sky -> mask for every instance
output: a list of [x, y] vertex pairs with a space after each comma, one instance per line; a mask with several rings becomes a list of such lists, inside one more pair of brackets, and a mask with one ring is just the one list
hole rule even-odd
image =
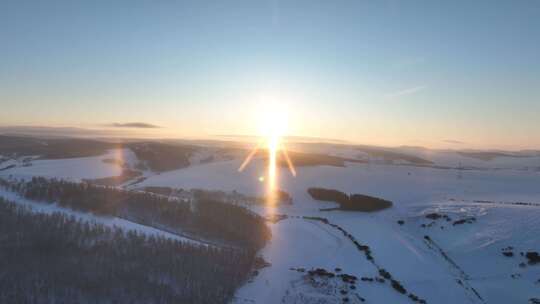
[[287, 124], [285, 133], [289, 135], [338, 139], [358, 143], [390, 146], [405, 145], [456, 148], [540, 149], [540, 1], [315, 1], [135, 1], [54, 1], [2, 0], [0, 8], [0, 126], [64, 126], [86, 128], [128, 128], [147, 132], [150, 128], [158, 136], [197, 137], [257, 134], [269, 106], [282, 117], [275, 120]]

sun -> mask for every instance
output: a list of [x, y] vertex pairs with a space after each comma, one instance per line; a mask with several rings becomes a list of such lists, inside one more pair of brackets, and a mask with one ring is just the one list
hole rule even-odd
[[288, 124], [288, 107], [284, 104], [273, 101], [266, 101], [261, 103], [259, 107], [256, 111], [257, 120], [258, 124], [258, 132], [259, 136], [263, 137], [276, 139], [284, 136], [287, 130]]
[[267, 194], [270, 201], [276, 201], [273, 199], [278, 189], [277, 185], [278, 175], [278, 155], [281, 154], [286, 161], [292, 175], [296, 177], [296, 171], [284, 145], [283, 138], [286, 134], [288, 123], [288, 113], [286, 105], [276, 102], [272, 100], [268, 100], [261, 104], [255, 114], [257, 118], [258, 128], [258, 134], [260, 139], [257, 145], [248, 155], [237, 171], [241, 172], [250, 162], [259, 150], [267, 150], [267, 169], [266, 178], [262, 177], [258, 180], [262, 182], [266, 180], [267, 188]]

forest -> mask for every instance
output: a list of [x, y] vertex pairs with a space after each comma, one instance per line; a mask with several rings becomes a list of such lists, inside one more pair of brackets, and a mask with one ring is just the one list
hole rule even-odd
[[337, 190], [313, 187], [307, 189], [307, 191], [313, 199], [323, 201], [329, 201], [338, 203], [340, 207], [338, 208], [334, 208], [320, 209], [326, 211], [340, 209], [338, 210], [360, 211], [369, 212], [376, 211], [388, 208], [392, 206], [392, 202], [390, 201], [375, 197], [361, 194], [353, 194], [349, 195], [343, 192]]
[[161, 237], [149, 236], [76, 219], [62, 213], [45, 214], [32, 212], [28, 207], [23, 207], [0, 197], [0, 275], [0, 303], [206, 303], [229, 303], [236, 289], [249, 277], [254, 260], [253, 252], [225, 247], [221, 248], [185, 243]]
[[175, 199], [162, 195], [140, 191], [128, 191], [112, 187], [94, 185], [40, 177], [33, 177], [30, 181], [14, 180], [0, 180], [0, 185], [29, 199], [46, 203], [55, 203], [62, 207], [85, 212], [89, 212], [99, 215], [117, 216], [137, 223], [184, 234], [188, 234], [216, 242], [223, 243], [254, 252], [262, 248], [271, 236], [270, 230], [262, 217], [240, 206], [206, 198], [201, 198], [190, 201]]

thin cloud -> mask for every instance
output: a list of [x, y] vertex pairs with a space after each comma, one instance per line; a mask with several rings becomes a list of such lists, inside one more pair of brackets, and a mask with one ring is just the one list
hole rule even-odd
[[424, 85], [420, 85], [422, 86], [417, 86], [390, 93], [386, 95], [384, 95], [388, 98], [395, 98], [408, 95], [414, 94], [424, 90], [428, 87]]
[[448, 139], [449, 140], [443, 140], [443, 142], [453, 144], [464, 144], [466, 143], [461, 141]]
[[121, 128], [140, 128], [147, 129], [160, 128], [160, 126], [155, 125], [147, 123], [141, 122], [131, 122], [127, 123], [113, 123], [109, 125], [110, 127]]

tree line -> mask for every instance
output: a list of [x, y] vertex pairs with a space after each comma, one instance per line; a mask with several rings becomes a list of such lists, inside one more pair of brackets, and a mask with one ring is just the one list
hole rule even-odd
[[127, 232], [118, 228], [110, 228], [94, 222], [83, 221], [63, 213], [44, 214], [32, 212], [28, 207], [19, 206], [0, 197], [0, 303], [229, 303], [236, 289], [248, 278], [255, 256], [246, 250], [197, 245], [157, 236], [148, 236], [132, 231]]
[[220, 201], [207, 198], [198, 198], [192, 202], [173, 199], [166, 196], [140, 191], [128, 191], [112, 187], [94, 185], [86, 183], [78, 183], [62, 180], [33, 177], [30, 181], [16, 180], [0, 180], [0, 184], [7, 188], [20, 194], [26, 198], [47, 203], [56, 203], [63, 207], [85, 212], [90, 212], [100, 215], [108, 215], [121, 217], [138, 223], [160, 228], [189, 234], [215, 241], [224, 242], [254, 252], [263, 247], [271, 235], [270, 231], [262, 217], [242, 207]]

